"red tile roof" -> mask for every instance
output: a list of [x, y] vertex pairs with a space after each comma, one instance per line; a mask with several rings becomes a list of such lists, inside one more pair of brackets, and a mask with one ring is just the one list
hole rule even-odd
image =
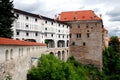
[[94, 12], [95, 11], [89, 10], [83, 10], [81, 11], [74, 11], [62, 12], [60, 15], [60, 19], [58, 20], [63, 21], [68, 21], [81, 20], [101, 20], [101, 18], [97, 16]]
[[23, 41], [19, 40], [15, 40], [7, 38], [4, 38], [0, 37], [0, 45], [9, 45], [22, 46], [46, 46], [46, 44], [33, 42]]
[[105, 28], [103, 28], [103, 30], [108, 32], [109, 31]]

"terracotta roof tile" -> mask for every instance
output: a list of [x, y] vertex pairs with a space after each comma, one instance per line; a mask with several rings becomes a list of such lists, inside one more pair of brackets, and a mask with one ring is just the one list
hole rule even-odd
[[81, 20], [101, 20], [101, 18], [97, 16], [94, 12], [95, 11], [89, 10], [83, 10], [81, 11], [74, 11], [62, 12], [60, 15], [60, 21], [68, 21]]
[[33, 42], [23, 41], [19, 40], [15, 40], [7, 38], [4, 38], [0, 37], [0, 45], [9, 45], [22, 46], [46, 46], [46, 44]]
[[108, 32], [109, 31], [105, 28], [103, 28], [103, 30]]

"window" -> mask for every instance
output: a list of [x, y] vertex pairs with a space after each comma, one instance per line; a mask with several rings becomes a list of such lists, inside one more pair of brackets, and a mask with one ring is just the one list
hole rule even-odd
[[44, 29], [47, 30], [47, 28]]
[[37, 33], [36, 31], [35, 36], [38, 36], [38, 32]]
[[51, 25], [53, 25], [53, 22], [51, 22]]
[[70, 35], [67, 35], [67, 39], [69, 36]]
[[47, 37], [47, 33], [45, 33], [46, 38]]
[[60, 39], [60, 34], [59, 37]]
[[17, 32], [15, 33], [18, 35], [21, 33]]
[[28, 28], [28, 25], [26, 25], [26, 28]]
[[5, 60], [8, 61], [8, 54], [9, 54], [8, 50], [6, 50], [5, 55]]
[[53, 34], [51, 34], [51, 37], [53, 37]]
[[64, 39], [64, 34], [63, 37]]
[[81, 33], [79, 33], [77, 34], [76, 35], [77, 38], [81, 38]]
[[88, 28], [88, 24], [86, 24], [86, 28]]
[[21, 49], [19, 47], [19, 58], [21, 55]]
[[95, 26], [97, 26], [97, 23], [95, 23]]
[[10, 59], [13, 59], [13, 50], [11, 48], [10, 55]]
[[26, 20], [28, 20], [28, 16], [26, 16]]
[[29, 34], [30, 33], [26, 32], [26, 36], [29, 36]]
[[73, 47], [75, 44], [75, 42], [72, 42]]
[[47, 24], [47, 21], [44, 22]]
[[80, 24], [78, 24], [78, 28], [80, 28]]
[[68, 25], [67, 28], [69, 27]]
[[73, 34], [69, 34], [70, 39], [72, 35]]
[[87, 38], [91, 37], [90, 36], [90, 33], [87, 33]]
[[60, 30], [57, 31], [60, 32]]
[[76, 17], [73, 18], [76, 19]]
[[87, 43], [83, 42], [83, 46], [87, 45], [85, 44]]
[[16, 14], [17, 19], [19, 16], [19, 14]]
[[19, 40], [17, 37], [16, 40]]
[[35, 22], [37, 22], [37, 18], [36, 17]]

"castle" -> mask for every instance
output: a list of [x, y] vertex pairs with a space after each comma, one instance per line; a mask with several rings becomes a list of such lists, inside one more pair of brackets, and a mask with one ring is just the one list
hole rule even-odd
[[82, 63], [87, 64], [93, 64], [100, 69], [102, 68], [102, 54], [103, 38], [103, 32], [104, 28], [103, 30], [104, 25], [103, 27], [103, 22], [100, 15], [100, 17], [99, 17], [93, 12], [95, 11], [89, 10], [85, 10], [81, 11], [73, 11], [63, 12], [59, 15], [59, 19], [57, 20], [68, 23], [70, 26], [70, 55], [75, 56], [76, 59]]
[[[8, 77], [8, 76], [12, 77], [12, 80], [26, 80], [26, 76], [27, 70], [31, 69], [31, 65], [36, 65], [37, 59], [42, 53], [47, 54], [51, 54], [57, 57], [61, 60], [62, 60], [66, 61], [69, 56], [73, 56], [79, 61], [84, 64], [93, 64], [100, 69], [102, 68], [102, 50], [103, 46], [107, 46], [108, 45], [107, 40], [107, 30], [103, 28], [103, 23], [101, 17], [98, 17], [92, 10], [74, 11], [62, 12], [59, 16], [54, 19], [49, 18], [41, 15], [31, 13], [17, 9], [14, 9], [14, 13], [17, 18], [15, 20], [13, 24], [13, 28], [12, 28], [14, 33], [13, 38], [13, 40], [10, 39], [0, 38], [0, 54], [2, 54], [2, 56], [0, 59], [0, 80], [2, 80]], [[25, 42], [27, 41], [32, 41], [30, 42]]]

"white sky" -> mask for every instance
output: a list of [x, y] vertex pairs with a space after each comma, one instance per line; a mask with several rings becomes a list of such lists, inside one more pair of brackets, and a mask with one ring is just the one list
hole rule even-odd
[[61, 13], [63, 11], [67, 11], [84, 10], [93, 10], [99, 17], [99, 14], [102, 14], [102, 18], [104, 23], [105, 29], [106, 27], [109, 31], [109, 35], [117, 34], [120, 38], [120, 5], [119, 7], [120, 3], [120, 0], [13, 0], [14, 4], [14, 6], [15, 8], [23, 10], [37, 14], [39, 14], [47, 17], [54, 18], [55, 15]]

